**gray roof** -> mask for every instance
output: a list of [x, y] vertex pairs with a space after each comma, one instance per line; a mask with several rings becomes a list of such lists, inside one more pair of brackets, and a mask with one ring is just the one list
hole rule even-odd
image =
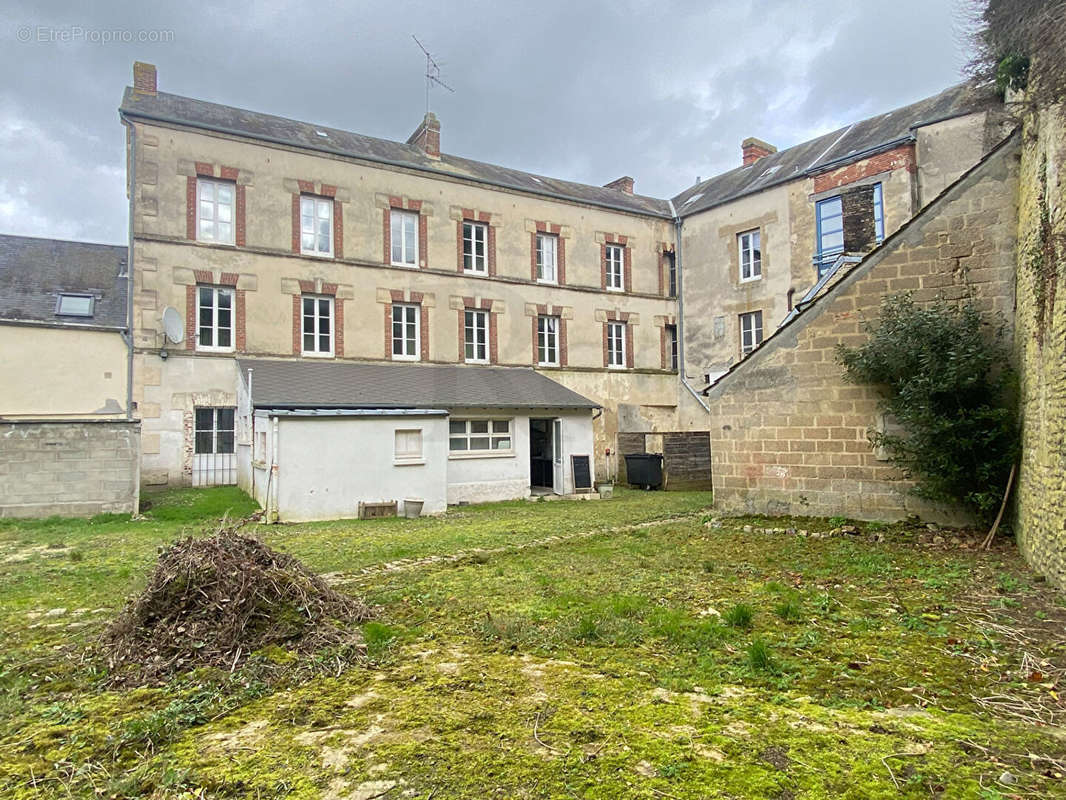
[[[0, 235], [0, 319], [126, 328], [126, 277], [118, 277], [124, 270], [128, 251], [127, 247], [6, 235]], [[95, 299], [92, 317], [57, 316], [57, 299], [61, 293], [92, 294]]]
[[332, 362], [307, 360], [281, 360], [239, 359], [238, 366], [244, 379], [252, 368], [252, 405], [257, 408], [418, 408], [447, 409], [461, 407], [494, 408], [530, 408], [593, 409], [597, 404], [530, 368], [450, 365]]
[[161, 92], [153, 96], [135, 92], [127, 86], [120, 109], [123, 114], [143, 119], [166, 122], [361, 159], [487, 183], [525, 192], [637, 213], [670, 217], [669, 204], [664, 200], [638, 195], [630, 195], [619, 190], [550, 178], [442, 153], [440, 160], [429, 158], [417, 146], [363, 135], [319, 125]]
[[748, 166], [742, 166], [699, 183], [674, 197], [673, 202], [678, 214], [686, 216], [717, 206], [749, 194], [845, 163], [911, 139], [914, 128], [996, 106], [1000, 102], [985, 89], [979, 88], [970, 83], [962, 83], [923, 100], [858, 122], [806, 142], [767, 156]]

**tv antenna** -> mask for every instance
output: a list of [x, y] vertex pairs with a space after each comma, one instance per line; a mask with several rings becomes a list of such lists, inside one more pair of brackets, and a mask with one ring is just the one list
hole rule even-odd
[[413, 33], [412, 38], [423, 52], [426, 58], [426, 70], [425, 74], [426, 84], [426, 114], [430, 113], [430, 91], [434, 83], [449, 91], [454, 93], [456, 91], [441, 80], [441, 67], [431, 54]]

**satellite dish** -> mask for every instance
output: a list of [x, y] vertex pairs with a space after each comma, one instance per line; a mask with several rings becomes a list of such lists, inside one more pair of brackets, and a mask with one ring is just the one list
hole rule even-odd
[[184, 324], [181, 315], [175, 308], [169, 306], [164, 309], [162, 317], [163, 326], [165, 334], [168, 340], [175, 344], [179, 344], [183, 342], [184, 338]]

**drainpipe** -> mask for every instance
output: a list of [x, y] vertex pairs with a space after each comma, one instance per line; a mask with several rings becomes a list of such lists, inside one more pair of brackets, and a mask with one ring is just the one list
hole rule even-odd
[[129, 130], [129, 178], [128, 251], [126, 268], [127, 288], [127, 325], [124, 337], [127, 347], [127, 387], [126, 420], [133, 420], [133, 381], [134, 359], [133, 324], [134, 258], [134, 231], [136, 188], [136, 134], [135, 125], [124, 116], [120, 114], [121, 123]]
[[677, 289], [677, 305], [678, 369], [680, 382], [707, 413], [711, 413], [709, 406], [696, 390], [688, 383], [686, 375], [685, 358], [684, 311], [684, 286], [682, 262], [682, 218], [676, 213], [672, 201], [668, 201], [673, 217], [675, 229], [675, 265]]

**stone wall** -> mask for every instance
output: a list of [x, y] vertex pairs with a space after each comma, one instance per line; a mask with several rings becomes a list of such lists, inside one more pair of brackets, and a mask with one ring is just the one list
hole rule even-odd
[[855, 346], [865, 340], [861, 322], [876, 318], [883, 296], [911, 290], [917, 302], [960, 299], [972, 291], [980, 310], [1002, 313], [1010, 325], [1014, 306], [1013, 280], [1019, 136], [1009, 138], [847, 274], [839, 283], [715, 384], [708, 393], [715, 502], [726, 511], [827, 516], [838, 515], [870, 519], [899, 519], [913, 512], [940, 521], [958, 520], [953, 510], [928, 505], [907, 492], [912, 486], [870, 446], [869, 433], [885, 423], [878, 410], [878, 396], [872, 388], [845, 383], [835, 352], [837, 345]]
[[1063, 465], [1066, 446], [1066, 299], [1062, 265], [1066, 247], [1066, 111], [1061, 107], [1037, 113], [1027, 120], [1021, 167], [1017, 293], [1018, 297], [1016, 347], [1021, 374], [1022, 452], [1017, 486], [1015, 525], [1019, 546], [1030, 564], [1061, 588], [1066, 588], [1066, 470]]
[[663, 433], [664, 475], [666, 490], [708, 490], [712, 488], [710, 436], [706, 431]]
[[134, 513], [138, 510], [139, 482], [140, 425], [138, 421], [116, 420], [91, 420], [87, 421], [48, 421], [0, 422], [0, 517], [88, 516], [99, 513]]

